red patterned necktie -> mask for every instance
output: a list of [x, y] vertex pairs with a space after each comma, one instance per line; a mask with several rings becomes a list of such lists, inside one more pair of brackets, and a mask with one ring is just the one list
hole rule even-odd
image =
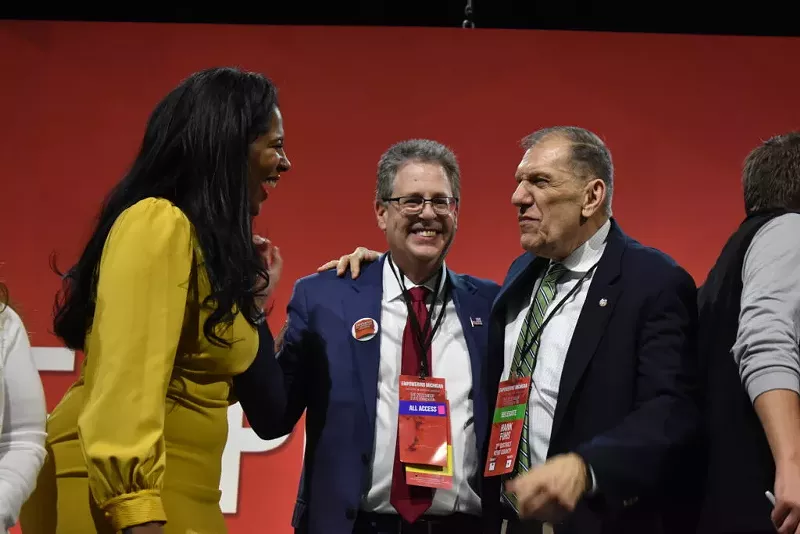
[[[406, 482], [404, 464], [400, 463], [399, 454], [399, 431], [396, 445], [390, 502], [402, 518], [409, 523], [413, 523], [431, 507], [433, 496], [433, 489], [419, 486], [409, 486]], [[419, 376], [420, 370], [420, 348], [415, 338], [410, 316], [404, 329], [402, 345], [402, 361], [401, 374]], [[413, 310], [416, 316], [418, 325], [423, 328], [427, 321], [428, 313], [425, 300], [430, 290], [424, 287], [413, 287], [409, 292], [411, 297]], [[429, 346], [426, 356], [428, 369], [431, 370], [431, 351]]]

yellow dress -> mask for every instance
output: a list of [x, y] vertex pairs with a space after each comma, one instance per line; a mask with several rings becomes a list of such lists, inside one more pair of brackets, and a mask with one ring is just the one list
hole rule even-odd
[[79, 376], [48, 419], [48, 457], [34, 493], [24, 507], [20, 522], [24, 534], [66, 534], [115, 533], [126, 527], [150, 521], [166, 521], [166, 534], [220, 534], [228, 532], [219, 506], [222, 453], [227, 439], [227, 407], [234, 401], [231, 392], [232, 377], [246, 370], [255, 358], [259, 333], [239, 314], [231, 328], [218, 327], [217, 333], [234, 344], [228, 348], [210, 344], [201, 330], [209, 311], [200, 306], [210, 288], [192, 225], [182, 211], [164, 199], [146, 198], [125, 211], [116, 221], [105, 244], [99, 271], [94, 322], [86, 341], [86, 352]]

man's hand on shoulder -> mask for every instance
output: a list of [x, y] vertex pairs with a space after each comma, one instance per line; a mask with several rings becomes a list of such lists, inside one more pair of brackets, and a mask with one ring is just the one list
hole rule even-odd
[[343, 255], [337, 260], [332, 260], [324, 264], [317, 269], [317, 273], [336, 268], [337, 276], [343, 276], [349, 267], [352, 279], [356, 279], [360, 274], [360, 268], [362, 264], [369, 263], [378, 260], [382, 253], [362, 247], [357, 247], [352, 253]]

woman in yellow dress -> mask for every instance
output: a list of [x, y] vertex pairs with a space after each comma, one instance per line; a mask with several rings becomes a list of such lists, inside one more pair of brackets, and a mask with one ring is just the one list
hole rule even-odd
[[[283, 125], [274, 85], [262, 75], [225, 67], [194, 73], [159, 102], [147, 124], [140, 150], [129, 172], [105, 200], [95, 230], [76, 265], [66, 275], [55, 313], [54, 330], [67, 346], [85, 353], [79, 376], [48, 419], [47, 458], [33, 495], [23, 509], [21, 524], [24, 534], [81, 534], [122, 532], [126, 534], [221, 534], [227, 531], [219, 505], [221, 459], [227, 436], [227, 407], [234, 401], [231, 391], [232, 377], [247, 370], [259, 351], [272, 351], [272, 337], [264, 319], [263, 304], [278, 278], [282, 262], [276, 249], [252, 233], [252, 223], [268, 191], [290, 167], [283, 145]], [[280, 380], [275, 380], [273, 393], [280, 398]]]

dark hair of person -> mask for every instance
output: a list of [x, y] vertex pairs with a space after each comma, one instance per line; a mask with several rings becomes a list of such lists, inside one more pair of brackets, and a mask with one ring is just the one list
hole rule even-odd
[[800, 209], [800, 131], [794, 131], [779, 135], [773, 136], [751, 151], [745, 160], [742, 174], [745, 208], [748, 214], [763, 210], [785, 209], [790, 210]]
[[[208, 340], [217, 346], [230, 346], [229, 342], [218, 335], [217, 324], [231, 325], [238, 310], [253, 325], [261, 314], [253, 297], [268, 284], [268, 274], [253, 241], [248, 193], [248, 149], [253, 142], [268, 131], [273, 110], [277, 107], [277, 90], [273, 83], [261, 74], [223, 67], [196, 72], [183, 81], [159, 102], [148, 119], [139, 151], [127, 173], [105, 198], [93, 231], [78, 261], [62, 278], [62, 287], [56, 298], [54, 317], [54, 333], [71, 349], [82, 350], [95, 313], [97, 284], [100, 260], [109, 232], [120, 214], [141, 200], [152, 197], [166, 199], [182, 211], [193, 225], [212, 293], [203, 304], [211, 307], [212, 311], [203, 325], [203, 333]], [[60, 274], [53, 258], [53, 269]]]

